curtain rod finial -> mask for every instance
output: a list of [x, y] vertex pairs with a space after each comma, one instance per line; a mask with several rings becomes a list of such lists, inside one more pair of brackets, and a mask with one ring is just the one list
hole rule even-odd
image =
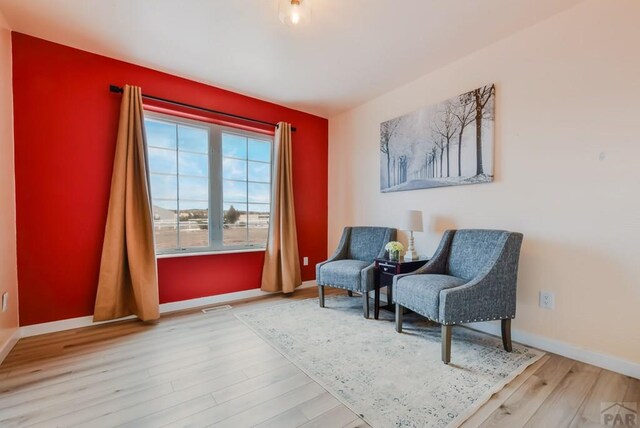
[[121, 93], [123, 92], [123, 88], [115, 85], [110, 85], [109, 88], [111, 92], [117, 93]]

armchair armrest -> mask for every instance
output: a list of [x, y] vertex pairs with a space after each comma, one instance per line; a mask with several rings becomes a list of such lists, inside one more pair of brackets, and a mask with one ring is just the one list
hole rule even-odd
[[339, 260], [342, 260], [346, 258], [348, 249], [348, 242], [350, 235], [351, 231], [351, 227], [344, 227], [342, 235], [340, 241], [337, 248], [328, 260], [316, 264], [316, 281], [320, 281], [320, 270], [323, 265], [327, 263]]
[[[361, 270], [361, 291], [365, 292], [369, 292], [375, 288], [375, 261], [370, 264]], [[383, 244], [378, 254], [377, 258], [384, 258], [386, 250], [384, 248], [388, 242], [395, 240], [397, 231], [393, 228], [388, 228], [385, 233], [383, 240]]]
[[361, 287], [363, 292], [367, 292], [373, 290], [375, 287], [375, 262], [367, 266], [361, 270]]
[[514, 318], [516, 310], [516, 290], [519, 253], [522, 240], [522, 234], [505, 232], [485, 268], [474, 279], [460, 286], [440, 291], [439, 321], [445, 324], [456, 324], [472, 322]]

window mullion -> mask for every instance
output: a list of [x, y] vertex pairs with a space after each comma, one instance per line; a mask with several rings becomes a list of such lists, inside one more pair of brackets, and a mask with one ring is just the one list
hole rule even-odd
[[221, 128], [215, 125], [210, 125], [210, 186], [209, 203], [210, 211], [209, 215], [210, 227], [210, 246], [213, 248], [222, 248], [223, 207], [222, 200], [223, 195], [222, 188], [222, 171]]
[[249, 176], [248, 178], [249, 172], [249, 138], [245, 138], [246, 152], [246, 172], [245, 176], [246, 180], [246, 202], [245, 206], [246, 212], [246, 232], [245, 230], [246, 235], [245, 244], [248, 245], [249, 243], [249, 226], [250, 222], [249, 209]]
[[179, 157], [179, 143], [178, 126], [179, 125], [175, 124], [175, 128], [176, 158], [176, 207], [177, 211], [176, 222], [176, 232], [177, 240], [176, 244], [177, 246], [176, 250], [181, 252], [180, 227], [180, 190]]

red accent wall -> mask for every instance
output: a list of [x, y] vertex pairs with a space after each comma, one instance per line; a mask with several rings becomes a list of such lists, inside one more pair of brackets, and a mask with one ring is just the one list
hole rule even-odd
[[[121, 96], [108, 91], [108, 84], [129, 84], [141, 86], [145, 93], [271, 122], [288, 121], [298, 129], [293, 138], [294, 187], [300, 257], [309, 256], [309, 266], [302, 268], [303, 280], [314, 279], [314, 265], [327, 255], [327, 193], [328, 121], [323, 118], [139, 66], [64, 46], [18, 33], [12, 33], [13, 57], [17, 239], [20, 324], [27, 325], [89, 315], [93, 313], [110, 186]], [[160, 302], [164, 303], [250, 289], [259, 287], [264, 253], [247, 253], [158, 259]]]

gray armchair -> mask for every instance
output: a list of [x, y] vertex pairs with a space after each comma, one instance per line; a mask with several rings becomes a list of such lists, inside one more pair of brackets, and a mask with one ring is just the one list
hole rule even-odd
[[328, 286], [348, 290], [350, 296], [354, 291], [362, 294], [363, 300], [363, 310], [365, 319], [369, 317], [369, 292], [374, 289], [374, 280], [375, 258], [385, 257], [385, 245], [396, 238], [396, 229], [377, 227], [345, 227], [338, 247], [332, 256], [327, 260], [316, 265], [316, 281], [318, 285], [320, 307], [325, 307], [324, 294], [324, 287]]
[[402, 332], [403, 307], [411, 310], [442, 325], [442, 359], [447, 365], [450, 361], [451, 337], [452, 325], [457, 324], [496, 320], [502, 320], [502, 337], [504, 349], [508, 352], [512, 351], [511, 338], [511, 321], [516, 315], [516, 288], [519, 256], [523, 235], [519, 233], [494, 230], [471, 230], [446, 231], [434, 256], [426, 265], [412, 273], [394, 277], [393, 295], [396, 306], [396, 331]]

